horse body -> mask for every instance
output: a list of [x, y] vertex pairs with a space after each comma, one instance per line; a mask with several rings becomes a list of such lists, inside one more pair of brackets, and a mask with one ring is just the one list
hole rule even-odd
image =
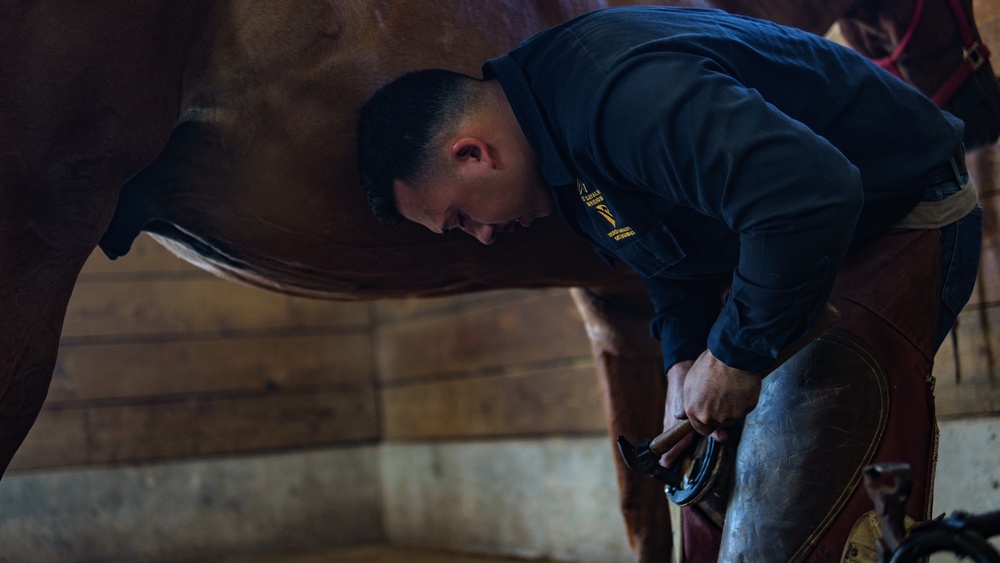
[[110, 256], [123, 255], [140, 230], [148, 230], [179, 254], [224, 276], [284, 292], [341, 299], [436, 295], [500, 287], [568, 286], [619, 278], [557, 219], [542, 221], [530, 232], [517, 232], [489, 250], [459, 234], [442, 237], [407, 223], [389, 231], [375, 222], [357, 187], [353, 141], [355, 112], [377, 86], [408, 70], [438, 65], [478, 75], [482, 61], [505, 52], [525, 36], [605, 3], [576, 1], [514, 9], [503, 2], [455, 10], [446, 4], [351, 2], [308, 4], [280, 19], [293, 32], [276, 31], [265, 21], [276, 16], [254, 9], [252, 3], [234, 3], [216, 39], [207, 75], [188, 87], [187, 99], [172, 137], [155, 163], [123, 186], [117, 213], [101, 245]]
[[[147, 229], [178, 254], [221, 275], [283, 292], [342, 299], [435, 295], [500, 287], [570, 286], [619, 279], [556, 219], [541, 220], [532, 232], [502, 237], [501, 243], [486, 250], [459, 233], [441, 237], [409, 224], [388, 231], [375, 224], [357, 190], [353, 142], [354, 112], [377, 86], [410, 69], [438, 66], [478, 75], [481, 61], [504, 52], [526, 36], [585, 11], [606, 6], [609, 2], [580, 1], [518, 5], [502, 2], [477, 4], [475, 9], [413, 2], [382, 4], [374, 2], [301, 3], [266, 9], [253, 2], [233, 2], [222, 12], [205, 74], [186, 86], [185, 103], [173, 134], [158, 160], [123, 187], [116, 216], [101, 245], [111, 257], [124, 254], [139, 231]], [[713, 3], [695, 0], [684, 5], [722, 8], [822, 32], [841, 15], [854, 9], [853, 2], [757, 3], [719, 0]]]
[[[0, 9], [0, 63], [9, 79], [0, 89], [0, 312], [0, 469], [4, 469], [32, 423], [46, 394], [66, 305], [82, 264], [98, 242], [110, 257], [124, 255], [141, 230], [147, 230], [177, 254], [221, 276], [284, 293], [338, 299], [440, 295], [497, 288], [585, 285], [573, 294], [591, 329], [611, 435], [654, 436], [662, 426], [663, 382], [658, 347], [647, 338], [648, 302], [634, 273], [604, 264], [555, 216], [505, 236], [488, 249], [464, 234], [437, 235], [411, 224], [385, 230], [373, 220], [359, 188], [355, 169], [354, 126], [356, 110], [377, 86], [408, 70], [438, 66], [478, 75], [482, 61], [505, 52], [526, 36], [586, 11], [629, 2], [574, 0], [539, 2], [300, 1], [282, 3], [234, 0], [216, 3], [186, 2], [105, 3], [99, 11], [76, 13], [71, 6], [6, 1]], [[619, 469], [622, 508], [638, 560], [665, 560], [670, 541], [666, 502], [655, 483]], [[672, 5], [717, 7], [823, 33], [839, 17], [862, 10], [862, 1], [692, 1]]]

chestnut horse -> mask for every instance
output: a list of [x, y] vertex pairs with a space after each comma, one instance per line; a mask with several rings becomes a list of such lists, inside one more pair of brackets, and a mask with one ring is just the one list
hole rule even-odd
[[[658, 348], [647, 336], [648, 303], [634, 274], [606, 266], [555, 217], [485, 247], [462, 235], [437, 236], [409, 224], [387, 231], [373, 221], [357, 184], [353, 143], [355, 111], [377, 86], [410, 69], [437, 66], [477, 74], [482, 60], [503, 53], [529, 34], [591, 9], [630, 2], [494, 0], [474, 3], [364, 0], [105, 2], [99, 6], [2, 0], [0, 11], [0, 183], [0, 470], [6, 467], [40, 410], [51, 377], [65, 310], [80, 268], [98, 243], [111, 258], [125, 254], [140, 230], [147, 230], [178, 255], [224, 277], [284, 293], [334, 299], [425, 296], [510, 287], [583, 286], [573, 294], [588, 321], [611, 435], [651, 436], [660, 430], [664, 388]], [[772, 0], [765, 2], [691, 0], [667, 4], [727, 9], [820, 33], [844, 17], [858, 48], [876, 57], [902, 40], [914, 10], [914, 0]], [[898, 58], [901, 74], [931, 94], [934, 78], [962, 65], [963, 35], [954, 17], [941, 17], [943, 0], [925, 0], [927, 14], [907, 41], [909, 54]], [[669, 519], [663, 494], [653, 482], [619, 471], [623, 512], [638, 561], [666, 561], [670, 548]], [[1000, 123], [1000, 92], [985, 59], [945, 106], [969, 122], [989, 124], [968, 140], [976, 146], [994, 141]], [[969, 0], [960, 0], [965, 25], [978, 41]], [[923, 57], [922, 44], [941, 57]], [[951, 46], [938, 54], [940, 40]]]

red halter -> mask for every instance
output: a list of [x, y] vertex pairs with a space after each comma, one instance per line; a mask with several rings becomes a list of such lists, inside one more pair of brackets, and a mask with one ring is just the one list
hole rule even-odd
[[[930, 98], [940, 107], [946, 103], [962, 83], [988, 59], [990, 52], [986, 46], [974, 40], [972, 32], [964, 13], [958, 0], [948, 0], [954, 14], [963, 40], [963, 59], [959, 66], [937, 91]], [[895, 50], [891, 55], [873, 61], [897, 77], [902, 78], [897, 66], [898, 60], [905, 50], [921, 18], [924, 4], [924, 0], [917, 0], [916, 6], [908, 28]]]

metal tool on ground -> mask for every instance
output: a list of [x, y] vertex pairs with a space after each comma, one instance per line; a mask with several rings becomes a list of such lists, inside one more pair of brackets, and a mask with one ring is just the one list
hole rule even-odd
[[912, 563], [925, 560], [934, 553], [947, 552], [959, 556], [962, 561], [968, 559], [976, 563], [1000, 563], [1000, 552], [989, 542], [990, 538], [1000, 536], [1000, 510], [979, 514], [970, 514], [963, 511], [955, 511], [948, 518], [943, 514], [933, 520], [909, 524], [905, 511], [905, 505], [912, 491], [913, 480], [910, 466], [905, 463], [883, 463], [870, 465], [865, 468], [863, 481], [865, 489], [873, 503], [881, 525], [882, 537], [877, 539], [875, 545], [856, 545], [849, 542], [845, 548], [844, 561], [860, 560], [853, 557], [856, 552], [874, 548], [880, 563]]
[[[694, 430], [689, 420], [684, 420], [681, 424], [661, 434], [647, 443], [635, 447], [623, 436], [619, 436], [617, 441], [619, 450], [626, 465], [634, 472], [648, 475], [676, 489], [682, 486], [683, 478], [678, 472], [660, 464], [661, 457]], [[827, 304], [824, 311], [805, 337], [782, 351], [778, 356], [774, 364], [761, 374], [762, 378], [771, 373], [815, 339], [839, 319], [839, 314], [835, 308]]]

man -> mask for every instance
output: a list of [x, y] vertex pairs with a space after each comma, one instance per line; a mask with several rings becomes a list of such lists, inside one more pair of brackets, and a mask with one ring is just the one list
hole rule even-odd
[[[360, 173], [376, 215], [388, 223], [403, 217], [441, 233], [458, 227], [488, 245], [503, 234], [556, 211], [605, 258], [627, 264], [642, 276], [656, 310], [651, 332], [661, 340], [668, 381], [667, 426], [687, 417], [698, 433], [726, 441], [733, 426], [759, 405], [782, 411], [815, 399], [788, 391], [762, 395], [760, 375], [783, 348], [804, 336], [833, 294], [847, 309], [845, 329], [862, 347], [836, 356], [862, 359], [875, 349], [872, 378], [898, 402], [896, 387], [924, 389], [930, 360], [969, 297], [977, 268], [981, 218], [964, 166], [961, 123], [915, 91], [852, 52], [814, 35], [708, 9], [629, 8], [595, 12], [531, 37], [507, 55], [485, 63], [483, 81], [437, 69], [410, 74], [382, 88], [362, 111], [358, 137]], [[825, 548], [820, 538], [847, 500], [833, 499], [817, 509], [809, 532], [774, 560], [798, 558]], [[908, 423], [889, 418], [871, 423], [879, 429], [852, 435], [852, 443], [867, 443], [857, 463], [869, 462], [877, 445]], [[722, 559], [754, 560], [753, 546], [738, 546], [737, 531], [724, 533]], [[872, 287], [896, 289], [905, 300], [887, 312], [864, 287], [874, 279]], [[855, 399], [838, 398], [818, 421], [792, 421], [791, 426], [837, 426], [840, 406]], [[837, 374], [824, 375], [825, 397], [862, 384], [833, 382]], [[813, 433], [788, 448], [815, 441], [824, 448], [838, 438]], [[899, 321], [896, 310], [932, 310], [931, 316]], [[920, 411], [928, 426], [922, 451], [932, 447], [933, 413]], [[854, 474], [843, 479], [817, 485], [843, 488], [857, 485]], [[900, 324], [920, 327], [896, 339]], [[921, 494], [917, 511], [929, 509], [929, 495]], [[782, 450], [774, 455], [795, 459], [800, 450]], [[932, 464], [932, 453], [917, 455], [916, 463]], [[778, 424], [747, 418], [749, 427]], [[798, 467], [796, 477], [819, 469]], [[774, 521], [795, 521], [785, 512]], [[800, 383], [811, 376], [787, 375]], [[745, 430], [739, 456], [744, 459]]]

